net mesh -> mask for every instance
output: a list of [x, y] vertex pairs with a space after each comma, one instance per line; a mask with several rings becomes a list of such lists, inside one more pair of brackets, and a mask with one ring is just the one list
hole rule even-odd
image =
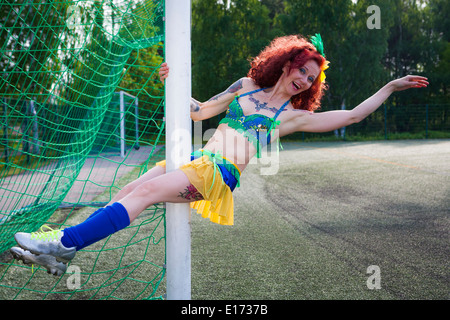
[[85, 1], [5, 0], [0, 5], [0, 215], [0, 299], [154, 299], [162, 297], [165, 254], [164, 207], [158, 204], [144, 212], [130, 227], [81, 251], [69, 265], [68, 273], [60, 277], [49, 276], [43, 268], [25, 265], [13, 260], [8, 249], [15, 244], [13, 236], [18, 231], [33, 232], [45, 224], [58, 228], [69, 226], [83, 221], [98, 207], [106, 204], [119, 189], [142, 174], [163, 155], [164, 135], [164, 89], [158, 79], [157, 70], [163, 59], [163, 33], [164, 1], [137, 0]]

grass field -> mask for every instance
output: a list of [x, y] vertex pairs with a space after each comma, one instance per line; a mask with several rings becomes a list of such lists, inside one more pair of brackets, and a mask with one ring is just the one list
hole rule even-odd
[[[193, 214], [192, 223], [193, 299], [449, 299], [449, 276], [450, 140], [393, 141], [339, 143], [287, 143], [280, 155], [280, 165], [277, 175], [261, 175], [262, 165], [251, 165], [243, 174], [240, 189], [235, 190], [235, 227], [216, 226]], [[368, 266], [379, 266], [380, 289], [369, 289], [367, 283], [373, 272], [367, 273]]]
[[[448, 299], [450, 284], [449, 266], [450, 158], [450, 139], [440, 140], [410, 140], [366, 142], [349, 142], [283, 143], [284, 149], [269, 162], [249, 165], [241, 177], [241, 187], [235, 190], [235, 225], [227, 227], [214, 224], [192, 212], [192, 300], [258, 300], [387, 299], [391, 300], [412, 299]], [[141, 215], [131, 227], [116, 234], [106, 243], [97, 243], [78, 254], [73, 263], [87, 273], [82, 280], [113, 286], [121, 282], [113, 296], [128, 299], [146, 297], [153, 288], [141, 281], [161, 271], [152, 261], [162, 265], [164, 257], [162, 219], [160, 213], [149, 210]], [[7, 299], [14, 297], [21, 299], [74, 299], [101, 298], [103, 289], [90, 290], [88, 285], [76, 294], [47, 294], [48, 290], [60, 292], [67, 291], [66, 276], [59, 279], [48, 275], [42, 270], [31, 275], [31, 269], [20, 267], [20, 264], [5, 271], [0, 288], [0, 298]], [[72, 224], [82, 222], [93, 210], [85, 207], [65, 223]], [[135, 269], [131, 277], [121, 281], [120, 275], [127, 273], [130, 268]], [[121, 186], [135, 178], [133, 172], [121, 180]], [[165, 289], [164, 279], [155, 294], [163, 296]], [[370, 266], [377, 266], [379, 273], [367, 272]], [[379, 286], [374, 289], [368, 288], [375, 283]], [[7, 286], [24, 287], [18, 290]], [[154, 234], [155, 224], [160, 226]]]

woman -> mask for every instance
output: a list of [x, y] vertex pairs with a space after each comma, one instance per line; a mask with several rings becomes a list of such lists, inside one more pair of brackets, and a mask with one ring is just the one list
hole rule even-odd
[[[202, 150], [193, 153], [191, 162], [172, 172], [165, 173], [165, 161], [160, 162], [145, 174], [122, 189], [107, 206], [96, 211], [84, 223], [62, 230], [52, 230], [47, 232], [17, 233], [15, 238], [20, 247], [11, 248], [13, 255], [27, 263], [41, 264], [50, 272], [58, 275], [65, 272], [65, 264], [72, 259], [77, 251], [126, 227], [143, 211], [152, 204], [163, 202], [188, 202], [204, 217], [216, 223], [227, 225], [233, 225], [233, 201], [232, 192], [239, 184], [239, 178], [252, 157], [261, 155], [262, 148], [280, 137], [299, 131], [306, 132], [320, 132], [331, 131], [360, 121], [376, 110], [394, 91], [428, 86], [427, 78], [417, 76], [409, 76], [389, 82], [375, 94], [353, 109], [315, 113], [325, 89], [325, 73], [328, 65], [323, 52], [323, 45], [319, 34], [309, 40], [298, 36], [288, 36], [277, 38], [252, 61], [248, 77], [240, 79], [223, 92], [203, 103], [191, 99], [191, 118], [195, 121], [207, 119], [227, 111], [215, 133]], [[169, 71], [167, 64], [162, 64], [160, 71], [161, 82], [168, 77]]]

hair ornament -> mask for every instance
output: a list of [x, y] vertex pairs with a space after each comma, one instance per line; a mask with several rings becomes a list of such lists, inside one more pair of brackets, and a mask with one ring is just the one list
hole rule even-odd
[[325, 57], [324, 50], [323, 42], [320, 34], [318, 33], [317, 33], [313, 36], [311, 36], [310, 40], [311, 42], [319, 53], [324, 57]]
[[[321, 36], [318, 32], [313, 36], [311, 36], [310, 41], [314, 46], [319, 54], [323, 56], [325, 58], [323, 41], [322, 40]], [[326, 61], [321, 68], [321, 72], [319, 76], [319, 80], [320, 82], [324, 82], [326, 78], [324, 71], [325, 70], [329, 68], [329, 64], [330, 62], [326, 60]]]

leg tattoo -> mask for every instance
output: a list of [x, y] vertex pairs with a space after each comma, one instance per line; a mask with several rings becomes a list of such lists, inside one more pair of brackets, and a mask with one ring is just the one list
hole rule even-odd
[[179, 193], [179, 197], [189, 200], [197, 201], [203, 199], [203, 197], [193, 185], [189, 185], [184, 191]]

